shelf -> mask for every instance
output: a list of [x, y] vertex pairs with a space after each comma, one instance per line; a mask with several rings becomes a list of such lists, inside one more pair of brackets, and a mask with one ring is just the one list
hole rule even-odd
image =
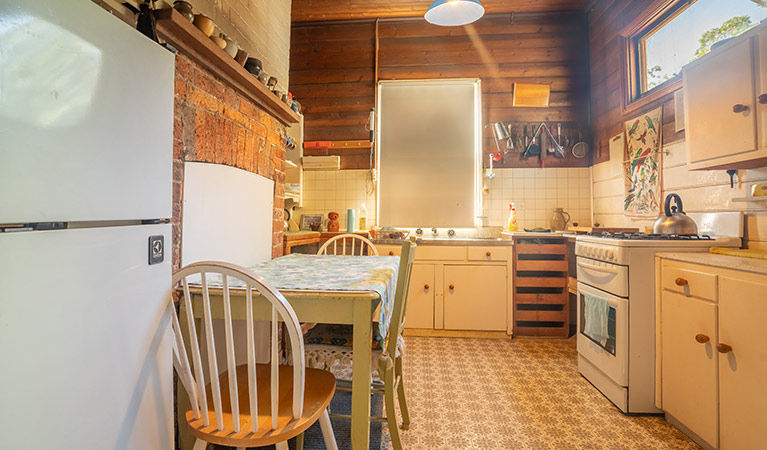
[[746, 197], [732, 198], [731, 201], [736, 202], [767, 202], [767, 196], [759, 196], [757, 197]]
[[157, 29], [158, 35], [179, 51], [208, 70], [222, 78], [226, 83], [264, 109], [285, 125], [299, 122], [299, 116], [256, 78], [214, 43], [190, 22], [174, 9], [167, 8], [155, 11]]

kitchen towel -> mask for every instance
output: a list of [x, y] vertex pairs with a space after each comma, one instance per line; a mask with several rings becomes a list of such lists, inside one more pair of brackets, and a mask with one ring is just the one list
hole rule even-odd
[[585, 323], [583, 333], [604, 347], [608, 338], [608, 325], [609, 305], [607, 299], [602, 298], [589, 293], [584, 292], [584, 318]]

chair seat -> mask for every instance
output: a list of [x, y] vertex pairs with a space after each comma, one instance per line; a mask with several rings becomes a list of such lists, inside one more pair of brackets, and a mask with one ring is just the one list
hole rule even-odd
[[[305, 335], [305, 351], [307, 367], [329, 371], [334, 374], [337, 379], [346, 380], [352, 380], [352, 363], [353, 327], [349, 325], [319, 324]], [[379, 342], [374, 340], [372, 346], [371, 371], [374, 379], [380, 380], [379, 373], [380, 361], [383, 353]], [[397, 357], [404, 353], [404, 341], [400, 335], [398, 340], [397, 351]], [[377, 323], [374, 323], [374, 337], [376, 334]]]
[[[271, 383], [270, 364], [256, 364], [258, 399], [258, 433], [250, 433], [251, 419], [247, 395], [239, 395], [240, 423], [240, 432], [234, 432], [231, 409], [227, 371], [218, 376], [221, 389], [224, 429], [217, 431], [215, 414], [212, 407], [212, 393], [209, 383], [206, 388], [209, 410], [209, 426], [204, 426], [202, 418], [195, 419], [192, 410], [188, 410], [185, 415], [192, 434], [196, 437], [215, 444], [237, 447], [259, 447], [285, 441], [303, 432], [316, 421], [327, 407], [334, 394], [336, 385], [335, 377], [328, 371], [306, 368], [303, 414], [299, 419], [294, 419], [292, 413], [293, 367], [283, 365], [279, 366], [279, 409], [277, 427], [273, 430], [270, 409], [270, 389]], [[248, 380], [247, 365], [241, 365], [236, 367], [238, 392], [247, 392]]]

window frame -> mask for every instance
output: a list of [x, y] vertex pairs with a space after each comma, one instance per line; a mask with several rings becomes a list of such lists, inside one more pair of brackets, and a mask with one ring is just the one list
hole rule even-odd
[[681, 88], [683, 83], [681, 73], [674, 77], [642, 93], [642, 88], [646, 81], [645, 53], [644, 46], [640, 44], [647, 36], [658, 30], [667, 24], [697, 0], [655, 0], [645, 9], [646, 13], [638, 17], [622, 29], [619, 33], [621, 44], [622, 110], [624, 114], [633, 112], [650, 104]]

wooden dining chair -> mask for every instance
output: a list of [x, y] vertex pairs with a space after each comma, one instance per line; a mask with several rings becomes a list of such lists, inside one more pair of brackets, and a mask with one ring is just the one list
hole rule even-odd
[[[220, 262], [199, 262], [184, 267], [173, 276], [174, 292], [182, 292], [179, 308], [181, 320], [173, 307], [172, 326], [174, 334], [173, 363], [179, 379], [189, 398], [190, 407], [185, 414], [186, 421], [192, 435], [197, 438], [193, 450], [204, 450], [208, 442], [242, 449], [274, 444], [278, 450], [288, 449], [287, 440], [301, 434], [318, 419], [327, 449], [337, 450], [336, 443], [327, 409], [335, 391], [335, 377], [327, 371], [305, 368], [303, 340], [296, 314], [283, 296], [256, 274], [236, 265]], [[254, 310], [254, 293], [263, 297], [271, 303], [270, 364], [257, 364]], [[232, 290], [245, 299], [247, 364], [235, 364], [235, 343], [232, 319]], [[219, 374], [218, 356], [214, 339], [212, 310], [223, 310], [225, 343], [226, 370]], [[281, 320], [285, 325], [292, 352], [292, 365], [281, 365], [278, 350], [278, 324]], [[202, 308], [201, 329], [198, 333], [193, 307]], [[186, 324], [186, 333], [182, 333], [180, 320]], [[192, 302], [192, 293], [199, 297], [199, 301]], [[205, 365], [210, 379], [206, 381]]]
[[[387, 422], [394, 450], [402, 450], [395, 408], [395, 392], [402, 416], [401, 428], [406, 430], [409, 426], [410, 420], [406, 399], [403, 375], [404, 340], [402, 336], [405, 320], [406, 303], [416, 246], [414, 240], [402, 243], [393, 308], [390, 320], [388, 339], [383, 345], [385, 352], [373, 342], [372, 368], [378, 379], [371, 383], [371, 393], [384, 395], [386, 417], [371, 417], [371, 421]], [[351, 326], [333, 325], [331, 329], [335, 334], [331, 337], [323, 337], [322, 342], [332, 342], [337, 344], [313, 344], [318, 333], [327, 333], [326, 329], [312, 330], [305, 336], [307, 365], [331, 371], [337, 376], [338, 390], [351, 390], [351, 366], [353, 355], [351, 347], [353, 331]], [[330, 416], [351, 419], [349, 415], [332, 414]]]
[[317, 255], [335, 255], [378, 256], [379, 254], [373, 242], [363, 236], [350, 233], [335, 236], [324, 243], [320, 248]]

